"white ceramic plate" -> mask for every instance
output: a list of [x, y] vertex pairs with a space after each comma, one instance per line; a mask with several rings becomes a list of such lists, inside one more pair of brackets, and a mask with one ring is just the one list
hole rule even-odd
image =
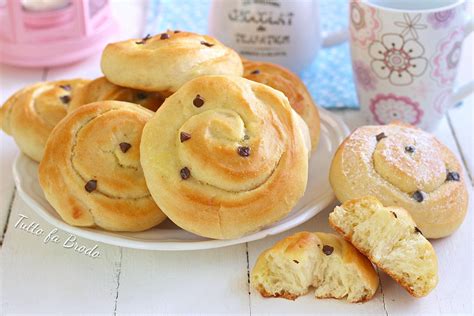
[[100, 229], [84, 228], [71, 226], [65, 223], [46, 200], [39, 185], [37, 173], [38, 164], [24, 155], [19, 155], [16, 159], [13, 168], [15, 182], [19, 193], [32, 209], [51, 224], [74, 235], [109, 244], [125, 247], [152, 250], [191, 250], [217, 248], [260, 239], [288, 230], [307, 221], [334, 201], [334, 197], [328, 179], [328, 174], [331, 160], [337, 148], [349, 131], [347, 127], [341, 120], [325, 110], [320, 110], [321, 118], [321, 137], [319, 147], [310, 160], [309, 177], [308, 185], [304, 196], [288, 216], [280, 221], [257, 232], [250, 234], [238, 239], [226, 240], [214, 240], [198, 236], [181, 229], [168, 220], [153, 229], [138, 233], [126, 233], [108, 232]]

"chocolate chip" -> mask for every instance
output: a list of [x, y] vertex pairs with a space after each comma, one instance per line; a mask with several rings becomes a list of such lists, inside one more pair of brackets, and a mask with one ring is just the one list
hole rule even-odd
[[324, 254], [329, 256], [330, 255], [332, 254], [334, 249], [333, 247], [328, 245], [324, 245], [322, 250]]
[[148, 97], [147, 93], [143, 92], [139, 92], [136, 94], [136, 98], [139, 100], [143, 100], [147, 98]]
[[414, 233], [418, 233], [422, 235], [423, 235], [423, 234], [419, 228], [415, 226], [414, 231], [416, 232]]
[[194, 99], [193, 101], [193, 105], [199, 108], [199, 107], [203, 106], [204, 103], [204, 99], [198, 94]]
[[170, 37], [168, 33], [163, 33], [160, 35], [160, 39], [163, 40], [169, 39]]
[[180, 139], [181, 143], [182, 143], [190, 139], [191, 139], [191, 134], [185, 132], [181, 132], [180, 135]]
[[411, 145], [407, 145], [409, 146], [405, 146], [405, 152], [410, 153], [414, 153], [415, 151], [415, 147]]
[[124, 142], [123, 142], [119, 144], [120, 148], [123, 153], [126, 153], [132, 146], [131, 144]]
[[72, 88], [71, 85], [67, 84], [68, 85], [60, 85], [59, 87], [66, 91], [71, 91]]
[[424, 197], [422, 192], [417, 190], [418, 191], [416, 191], [412, 194], [412, 198], [416, 200], [416, 201], [421, 203], [424, 199]]
[[239, 146], [237, 149], [238, 154], [243, 157], [248, 157], [250, 154], [250, 148], [246, 146]]
[[383, 131], [382, 133], [381, 133], [377, 135], [376, 134], [376, 138], [377, 142], [378, 142], [384, 138], [385, 138], [387, 137]]
[[180, 170], [180, 175], [183, 180], [185, 180], [189, 178], [191, 174], [189, 169], [186, 167], [185, 167]]
[[296, 262], [294, 263], [299, 264], [299, 261], [297, 260], [293, 260], [293, 262]]
[[397, 218], [397, 214], [395, 212], [391, 211], [391, 212], [395, 218]]
[[67, 104], [71, 101], [71, 97], [68, 95], [63, 95], [65, 96], [61, 96], [60, 99], [62, 103]]
[[94, 191], [95, 189], [96, 191], [97, 185], [97, 180], [90, 180], [86, 183], [85, 188], [85, 190], [90, 193]]
[[251, 74], [255, 75], [260, 73], [260, 70], [257, 69], [257, 70], [252, 71]]
[[145, 44], [147, 40], [148, 40], [152, 37], [150, 36], [152, 35], [148, 34], [140, 41], [136, 42], [135, 43], [139, 45], [141, 44]]
[[205, 46], [207, 47], [211, 47], [215, 45], [214, 44], [206, 42], [207, 41], [201, 41], [200, 43]]
[[182, 31], [178, 30], [175, 30], [174, 33], [180, 33]]
[[452, 171], [453, 172], [448, 172], [447, 174], [446, 181], [460, 181], [460, 177], [459, 173]]

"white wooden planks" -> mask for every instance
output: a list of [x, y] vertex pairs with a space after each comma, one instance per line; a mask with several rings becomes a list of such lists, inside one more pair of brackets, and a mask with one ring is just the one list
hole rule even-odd
[[[381, 287], [373, 300], [364, 304], [352, 304], [331, 299], [317, 300], [310, 294], [293, 302], [281, 299], [265, 299], [253, 290], [248, 295], [247, 270], [247, 247], [249, 263], [252, 269], [258, 255], [277, 241], [297, 231], [331, 231], [326, 222], [330, 207], [305, 224], [288, 232], [256, 242], [221, 249], [184, 252], [151, 252], [120, 248], [99, 243], [100, 259], [93, 259], [53, 244], [43, 244], [41, 239], [14, 227], [20, 213], [28, 216], [47, 230], [53, 228], [42, 220], [16, 195], [11, 218], [3, 245], [0, 249], [0, 314], [15, 313], [97, 313], [110, 314], [163, 313], [240, 314], [244, 315], [275, 314], [376, 314], [387, 315], [405, 313], [415, 314], [472, 313], [473, 268], [472, 263], [473, 254], [472, 239], [473, 234], [472, 195], [471, 189], [471, 206], [466, 221], [453, 236], [433, 242], [439, 258], [440, 284], [427, 298], [414, 299], [388, 277], [381, 272]], [[52, 80], [77, 77], [94, 78], [100, 75], [99, 54], [83, 62], [48, 70], [24, 70], [0, 65], [0, 101], [4, 101], [13, 91], [29, 83], [45, 79]], [[449, 117], [450, 126], [445, 119], [434, 133], [461, 158], [466, 162], [472, 175], [473, 170], [472, 141], [472, 98], [461, 108], [451, 110]], [[12, 158], [18, 152], [11, 139], [0, 132], [0, 231], [4, 224], [12, 196], [13, 184], [11, 173]], [[142, 7], [145, 1], [113, 1], [113, 8], [123, 25], [121, 38], [140, 36], [141, 30], [137, 27], [143, 19]], [[340, 111], [339, 115], [345, 119], [351, 129], [364, 123], [364, 119], [355, 111]], [[473, 78], [472, 69], [462, 66], [462, 77]], [[472, 56], [463, 58], [463, 65], [472, 66]], [[78, 243], [91, 246], [96, 243], [79, 238]], [[69, 234], [59, 231], [60, 236], [66, 238]], [[458, 139], [453, 138], [451, 127]]]
[[[464, 162], [470, 175], [471, 184], [474, 184], [474, 124], [474, 94], [472, 94], [464, 100], [462, 105], [449, 111], [448, 118], [451, 129], [452, 129]], [[463, 49], [457, 81], [459, 85], [465, 84], [470, 81], [474, 80], [474, 70], [473, 66], [474, 54], [474, 35], [472, 34], [464, 40]], [[473, 9], [474, 3], [471, 3], [471, 12]], [[471, 17], [473, 16], [472, 12]]]
[[451, 127], [456, 139], [457, 145], [460, 151], [462, 160], [469, 174], [471, 185], [474, 185], [473, 178], [474, 180], [474, 103], [474, 95], [465, 100], [462, 106], [453, 109], [449, 111], [448, 118], [450, 126]]
[[185, 314], [199, 313], [206, 314], [249, 314], [249, 302], [247, 276], [247, 265], [245, 244], [225, 248], [209, 250], [174, 252], [153, 252], [127, 249], [123, 249], [123, 255], [117, 311], [117, 315], [137, 312], [155, 314], [166, 314], [170, 313]]
[[[60, 231], [56, 234], [61, 238], [61, 243], [55, 244], [51, 242], [44, 244], [43, 239], [54, 227], [50, 225], [37, 216], [18, 196], [14, 200], [9, 228], [5, 237], [1, 257], [3, 299], [3, 313], [42, 313], [51, 314], [60, 312], [67, 313], [103, 313], [112, 314], [116, 295], [120, 248], [102, 244], [81, 238], [77, 238], [77, 243], [90, 248], [97, 244], [100, 257], [94, 259], [67, 248], [63, 248], [61, 244], [68, 238], [69, 234]], [[34, 221], [46, 232], [41, 236], [36, 236], [14, 227], [19, 219], [19, 213], [29, 217], [28, 223]]]

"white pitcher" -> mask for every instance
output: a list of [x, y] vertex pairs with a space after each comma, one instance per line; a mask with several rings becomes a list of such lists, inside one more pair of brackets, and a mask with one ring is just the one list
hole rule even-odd
[[319, 0], [213, 0], [210, 12], [209, 33], [238, 52], [242, 57], [255, 60], [267, 61], [279, 64], [289, 68], [296, 72], [301, 71], [313, 61], [322, 45], [327, 46], [345, 40], [345, 30], [332, 34], [323, 38], [321, 34], [319, 7]]

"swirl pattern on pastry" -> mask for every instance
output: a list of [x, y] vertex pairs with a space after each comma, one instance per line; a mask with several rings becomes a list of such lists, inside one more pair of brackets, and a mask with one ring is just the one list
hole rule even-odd
[[318, 110], [316, 105], [301, 79], [289, 70], [281, 66], [272, 63], [243, 60], [244, 70], [244, 77], [250, 80], [262, 83], [282, 92], [286, 95], [293, 109], [303, 118], [309, 129], [312, 150], [315, 150], [319, 142], [320, 130], [320, 119]]
[[45, 144], [50, 133], [54, 127], [67, 113], [68, 106], [75, 97], [76, 90], [88, 82], [88, 80], [78, 79], [64, 80], [50, 82], [40, 82], [27, 87], [17, 92], [7, 100], [0, 110], [0, 123], [4, 131], [12, 136], [17, 144], [21, 151], [34, 160], [39, 162], [42, 158]]
[[142, 131], [145, 124], [152, 116], [153, 112], [130, 103], [115, 101], [103, 101], [83, 106], [71, 113], [55, 127], [47, 143], [44, 157], [39, 166], [39, 179], [46, 198], [67, 224], [78, 226], [98, 226], [104, 229], [114, 231], [141, 231], [153, 227], [164, 220], [165, 216], [154, 202], [147, 188], [140, 163], [140, 143]]
[[303, 131], [298, 124], [298, 115], [291, 108], [286, 97], [282, 93], [267, 86], [238, 77], [226, 76], [206, 76], [192, 80], [167, 99], [151, 121], [145, 126], [141, 146], [141, 160], [148, 186], [154, 198], [169, 218], [182, 228], [202, 236], [221, 239], [234, 238], [259, 229], [284, 217], [293, 207], [305, 191], [308, 172], [308, 151], [304, 142]]
[[142, 39], [132, 39], [107, 45], [102, 54], [101, 68], [108, 80], [120, 86], [133, 88], [146, 91], [175, 92], [178, 88], [191, 79], [205, 75], [231, 75], [242, 76], [243, 68], [239, 55], [231, 49], [225, 46], [213, 37], [187, 32], [169, 31], [153, 36], [148, 36]]
[[439, 238], [449, 235], [455, 231], [463, 221], [467, 210], [468, 198], [461, 167], [453, 153], [433, 136], [428, 133], [414, 127], [400, 124], [391, 124], [384, 126], [366, 126], [356, 129], [340, 146], [336, 153], [331, 166], [330, 175], [330, 181], [337, 197], [341, 202], [369, 195], [375, 196], [386, 206], [397, 206], [402, 207], [409, 211], [418, 226], [427, 238]]
[[88, 83], [79, 89], [76, 94], [74, 99], [71, 100], [71, 104], [68, 108], [68, 113], [83, 105], [99, 101], [111, 100], [122, 101], [138, 104], [150, 110], [155, 111], [159, 108], [164, 101], [165, 96], [158, 92], [147, 92], [118, 86], [110, 82], [104, 77], [100, 77]]

